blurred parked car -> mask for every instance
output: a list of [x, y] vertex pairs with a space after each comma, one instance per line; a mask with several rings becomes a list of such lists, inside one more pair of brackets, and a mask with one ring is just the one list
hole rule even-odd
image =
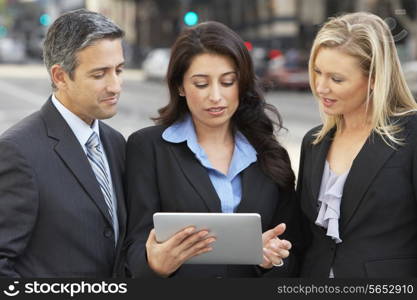
[[403, 64], [403, 69], [406, 80], [410, 89], [413, 94], [415, 99], [417, 100], [417, 61], [411, 61]]
[[284, 54], [286, 55], [277, 55], [269, 61], [267, 70], [262, 78], [263, 85], [268, 88], [291, 89], [309, 89], [308, 60], [308, 56], [296, 49], [291, 49]]
[[253, 47], [251, 51], [250, 52], [252, 58], [255, 74], [258, 76], [263, 76], [266, 70], [267, 66], [267, 62], [266, 57], [267, 59], [267, 54], [266, 49], [265, 49], [261, 47]]
[[43, 54], [43, 50], [42, 46], [44, 38], [44, 34], [41, 32], [37, 32], [32, 34], [31, 34], [29, 38], [26, 41], [26, 45], [27, 53], [28, 57], [40, 60], [42, 60]]
[[150, 51], [144, 60], [142, 66], [145, 75], [147, 79], [151, 79], [162, 80], [165, 78], [167, 72], [170, 56], [170, 48], [157, 48]]
[[0, 41], [0, 62], [5, 63], [21, 63], [25, 61], [26, 57], [26, 48], [24, 43], [20, 40], [7, 37], [8, 38], [1, 38]]

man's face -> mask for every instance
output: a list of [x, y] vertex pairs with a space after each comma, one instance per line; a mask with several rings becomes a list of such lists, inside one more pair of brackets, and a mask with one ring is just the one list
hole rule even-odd
[[90, 124], [96, 119], [108, 119], [115, 115], [117, 111], [117, 105], [121, 89], [121, 85], [122, 81], [121, 74], [124, 64], [124, 60], [121, 39], [103, 39], [95, 42], [91, 45], [76, 54], [78, 64], [75, 69], [72, 80], [65, 72], [65, 85], [57, 90], [56, 96], [67, 108], [87, 123]]

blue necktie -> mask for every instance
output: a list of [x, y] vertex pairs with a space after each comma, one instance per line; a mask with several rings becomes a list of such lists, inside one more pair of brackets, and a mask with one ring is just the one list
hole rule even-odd
[[110, 216], [114, 227], [114, 213], [112, 195], [112, 190], [110, 181], [104, 164], [103, 155], [104, 155], [101, 149], [99, 138], [97, 134], [94, 131], [86, 143], [87, 151], [87, 155], [88, 159], [97, 179], [104, 197]]

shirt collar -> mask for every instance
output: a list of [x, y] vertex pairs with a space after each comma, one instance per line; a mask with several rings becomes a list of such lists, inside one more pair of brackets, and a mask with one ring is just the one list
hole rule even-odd
[[68, 109], [58, 100], [54, 94], [52, 94], [52, 101], [54, 105], [67, 123], [73, 132], [80, 144], [84, 147], [89, 138], [94, 131], [98, 136], [100, 140], [99, 125], [98, 120], [94, 120], [91, 126], [86, 123], [80, 118]]
[[196, 136], [193, 123], [190, 115], [188, 114], [187, 114], [182, 121], [180, 121], [176, 122], [164, 130], [163, 134], [162, 135], [163, 139], [169, 142], [176, 143], [180, 143], [185, 141], [191, 138], [196, 139]]
[[173, 143], [177, 143], [186, 142], [191, 151], [199, 157], [201, 156], [205, 156], [203, 149], [199, 146], [194, 126], [191, 116], [187, 114], [182, 121], [177, 122], [165, 129], [162, 135], [163, 139], [169, 142]]

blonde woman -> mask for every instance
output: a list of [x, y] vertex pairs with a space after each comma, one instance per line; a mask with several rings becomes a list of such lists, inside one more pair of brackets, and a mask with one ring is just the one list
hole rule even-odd
[[405, 82], [392, 36], [388, 27], [382, 19], [370, 13], [353, 13], [329, 20], [318, 33], [312, 47], [309, 66], [311, 88], [319, 103], [323, 124], [309, 131], [303, 139], [297, 191], [306, 227], [308, 244], [301, 271], [302, 277], [417, 277], [417, 118], [415, 114], [417, 106]]

